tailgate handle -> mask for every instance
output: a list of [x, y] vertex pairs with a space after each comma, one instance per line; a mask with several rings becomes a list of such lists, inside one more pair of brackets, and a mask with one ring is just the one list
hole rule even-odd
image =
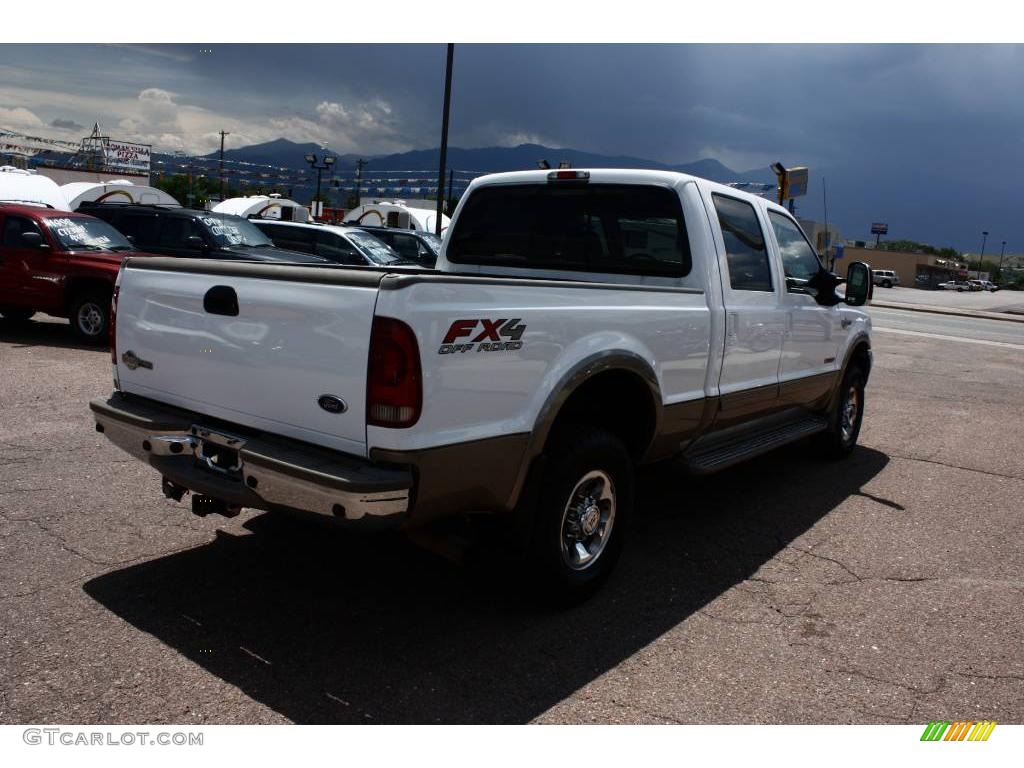
[[237, 295], [233, 287], [220, 285], [213, 287], [206, 292], [203, 302], [204, 310], [208, 313], [229, 316], [238, 316], [239, 310]]

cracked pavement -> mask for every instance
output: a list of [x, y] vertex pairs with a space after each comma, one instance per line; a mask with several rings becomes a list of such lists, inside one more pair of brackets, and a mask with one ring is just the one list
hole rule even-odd
[[392, 536], [361, 536], [248, 511], [234, 519], [192, 517], [185, 506], [162, 498], [156, 473], [118, 451], [93, 430], [86, 402], [110, 391], [109, 355], [74, 345], [65, 323], [46, 318], [24, 330], [0, 329], [0, 722], [227, 723], [333, 722], [764, 723], [922, 723], [938, 718], [1024, 723], [1024, 532], [1022, 528], [1024, 351], [878, 333], [861, 447], [848, 461], [831, 465], [798, 445], [716, 476], [691, 479], [662, 468], [643, 472], [631, 541], [616, 574], [590, 602], [567, 611], [543, 611], [520, 599], [507, 569], [473, 557], [462, 567]]

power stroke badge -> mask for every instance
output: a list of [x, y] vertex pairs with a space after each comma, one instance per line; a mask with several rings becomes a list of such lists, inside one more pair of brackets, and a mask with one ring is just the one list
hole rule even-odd
[[521, 338], [528, 327], [518, 318], [512, 319], [458, 319], [451, 323], [437, 354], [453, 354], [473, 351], [480, 352], [513, 351], [521, 349], [523, 345]]

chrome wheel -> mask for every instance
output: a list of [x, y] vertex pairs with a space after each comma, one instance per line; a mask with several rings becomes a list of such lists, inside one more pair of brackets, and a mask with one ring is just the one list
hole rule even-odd
[[77, 321], [78, 327], [82, 334], [92, 337], [97, 336], [103, 331], [104, 323], [104, 316], [102, 308], [94, 302], [88, 301], [80, 305], [77, 314]]
[[841, 422], [841, 435], [844, 443], [851, 441], [855, 431], [860, 408], [860, 398], [859, 391], [856, 385], [851, 384], [848, 390], [842, 407]]
[[574, 570], [584, 570], [593, 565], [603, 552], [609, 540], [615, 519], [616, 503], [614, 483], [608, 474], [600, 470], [593, 470], [585, 474], [576, 484], [563, 511], [561, 527], [561, 551], [564, 563]]

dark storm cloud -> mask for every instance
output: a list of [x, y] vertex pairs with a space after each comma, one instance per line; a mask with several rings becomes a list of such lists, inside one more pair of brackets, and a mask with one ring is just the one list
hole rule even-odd
[[[969, 246], [955, 220], [967, 215], [952, 203], [951, 189], [962, 197], [994, 199], [994, 209], [1006, 208], [1002, 196], [1015, 195], [1024, 158], [1021, 125], [1024, 120], [1024, 48], [1019, 46], [747, 45], [460, 45], [456, 46], [451, 141], [456, 146], [511, 145], [530, 142], [679, 163], [712, 156], [738, 171], [763, 168], [773, 160], [812, 166], [812, 195], [799, 203], [805, 212], [820, 214], [820, 177], [827, 174], [837, 210], [847, 196], [859, 227], [865, 217], [901, 218], [911, 230], [929, 230]], [[209, 148], [221, 126], [234, 131], [235, 141], [258, 141], [283, 136], [371, 154], [438, 145], [445, 51], [443, 45], [211, 45], [182, 46], [5, 46], [0, 52], [0, 110], [28, 109], [46, 122], [56, 118], [90, 125], [96, 119], [160, 142]], [[1011, 227], [1009, 210], [991, 215]], [[112, 117], [95, 113], [107, 103]]]

